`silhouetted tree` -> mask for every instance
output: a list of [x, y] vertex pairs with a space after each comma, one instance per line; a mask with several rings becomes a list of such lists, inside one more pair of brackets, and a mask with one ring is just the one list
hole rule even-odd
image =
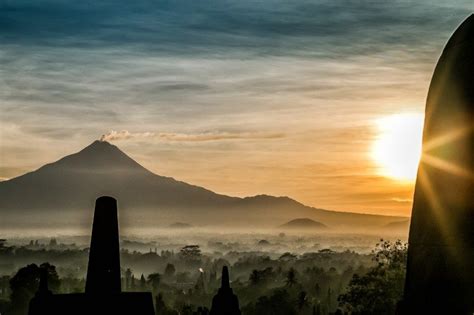
[[244, 314], [253, 315], [267, 314], [276, 315], [296, 315], [297, 312], [291, 298], [286, 290], [279, 289], [274, 292], [270, 297], [264, 296], [260, 297], [255, 304], [254, 308], [250, 310], [243, 311]]
[[374, 314], [392, 314], [395, 312], [396, 304], [402, 296], [405, 276], [405, 268], [407, 252], [407, 245], [399, 241], [392, 243], [388, 241], [381, 240], [374, 251], [374, 260], [376, 264], [367, 274], [360, 276], [355, 274], [350, 282], [346, 293], [340, 295], [338, 299], [341, 307], [348, 312], [355, 314], [365, 314], [369, 315]]
[[261, 280], [261, 275], [259, 271], [257, 270], [253, 270], [250, 275], [249, 278], [249, 280], [252, 285], [256, 285], [260, 284]]
[[271, 279], [275, 277], [273, 270], [273, 268], [269, 267], [262, 270], [253, 270], [249, 276], [249, 280], [252, 285], [259, 285], [265, 283]]
[[158, 273], [151, 273], [153, 274], [149, 274], [147, 278], [147, 281], [151, 286], [153, 290], [153, 291], [157, 291], [161, 280], [161, 275]]
[[296, 270], [294, 268], [290, 268], [286, 275], [286, 285], [290, 287], [291, 287], [298, 283], [297, 282]]
[[184, 259], [193, 260], [199, 259], [201, 256], [201, 251], [199, 245], [187, 245], [180, 249], [180, 254]]
[[40, 269], [46, 269], [49, 289], [53, 292], [57, 292], [59, 290], [60, 282], [58, 275], [54, 266], [47, 263], [43, 263], [39, 267], [35, 264], [31, 264], [19, 269], [17, 273], [10, 279], [10, 286], [11, 294], [10, 298], [11, 302], [11, 308], [8, 314], [26, 314], [28, 308], [29, 302], [36, 292], [38, 288], [40, 277]]
[[284, 261], [292, 261], [298, 258], [297, 257], [297, 256], [289, 252], [287, 252], [283, 254], [279, 257], [279, 260]]
[[202, 255], [201, 252], [199, 245], [186, 245], [188, 246], [184, 246], [180, 251], [180, 255], [184, 262], [185, 262], [190, 266], [196, 266], [200, 264]]
[[140, 285], [140, 290], [145, 290], [146, 288], [146, 280], [143, 274], [142, 274], [140, 278], [139, 287]]
[[55, 266], [50, 264], [46, 262], [47, 263], [43, 263], [40, 265], [40, 269], [45, 269], [47, 273], [48, 286], [50, 290], [54, 293], [58, 293], [61, 283]]
[[130, 284], [130, 288], [132, 291], [136, 289], [136, 285], [135, 281], [136, 283], [135, 279], [136, 280], [134, 275], [132, 273]]
[[125, 272], [125, 289], [127, 290], [131, 290], [132, 286], [132, 284], [131, 283], [133, 274], [130, 268], [127, 268]]
[[298, 293], [297, 302], [297, 308], [299, 313], [302, 313], [304, 309], [308, 308], [308, 297], [306, 292], [304, 291], [302, 291]]
[[164, 273], [165, 276], [168, 277], [173, 277], [176, 271], [176, 269], [174, 265], [170, 263], [168, 263], [165, 268]]

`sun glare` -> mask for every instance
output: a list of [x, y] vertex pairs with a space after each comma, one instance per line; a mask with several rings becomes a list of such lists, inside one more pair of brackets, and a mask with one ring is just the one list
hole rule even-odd
[[413, 181], [416, 177], [417, 169], [421, 154], [422, 135], [424, 115], [417, 113], [403, 113], [382, 117], [376, 121], [377, 135], [372, 147], [372, 157], [378, 166], [380, 174], [387, 177], [401, 181]]

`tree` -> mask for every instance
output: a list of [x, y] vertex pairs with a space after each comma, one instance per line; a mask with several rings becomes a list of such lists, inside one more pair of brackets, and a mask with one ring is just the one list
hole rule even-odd
[[201, 251], [199, 245], [185, 245], [180, 251], [180, 255], [183, 259], [185, 261], [192, 264], [196, 264], [200, 262], [202, 256]]
[[165, 276], [171, 278], [169, 277], [173, 277], [176, 271], [176, 269], [174, 265], [170, 263], [168, 263], [165, 268], [164, 274]]
[[55, 266], [50, 264], [46, 262], [47, 263], [43, 263], [38, 267], [41, 269], [45, 269], [47, 273], [47, 279], [49, 290], [50, 290], [55, 293], [59, 291], [61, 284], [61, 282]]
[[147, 278], [147, 281], [151, 286], [153, 290], [153, 291], [157, 291], [161, 280], [161, 275], [158, 273], [151, 273], [153, 274], [149, 274]]
[[298, 283], [297, 282], [296, 270], [294, 268], [290, 268], [286, 275], [286, 285], [290, 287], [291, 287]]
[[201, 251], [199, 245], [187, 245], [180, 249], [180, 255], [184, 257], [185, 258], [197, 258], [201, 257]]
[[143, 274], [141, 274], [140, 281], [140, 288], [141, 290], [145, 290], [146, 288], [146, 280]]
[[58, 244], [56, 238], [51, 238], [49, 243], [49, 247], [56, 247]]
[[308, 300], [307, 302], [308, 297], [306, 292], [304, 291], [302, 291], [298, 293], [297, 302], [297, 307], [299, 312], [301, 313], [301, 312], [304, 308], [308, 306]]
[[249, 277], [249, 280], [252, 285], [259, 285], [265, 283], [271, 279], [274, 275], [273, 268], [269, 267], [262, 270], [256, 270], [256, 269], [252, 271]]
[[287, 252], [283, 254], [279, 257], [279, 260], [287, 262], [296, 260], [297, 258], [297, 256], [296, 255], [289, 252]]
[[261, 280], [262, 280], [261, 277], [260, 272], [258, 270], [254, 269], [251, 273], [249, 277], [249, 280], [252, 285], [256, 285], [260, 284]]
[[29, 302], [38, 289], [40, 277], [41, 269], [45, 269], [47, 272], [47, 277], [49, 289], [53, 292], [58, 292], [60, 285], [60, 281], [55, 266], [51, 265], [48, 263], [44, 263], [39, 266], [35, 264], [31, 264], [19, 269], [17, 273], [10, 279], [10, 287], [11, 293], [10, 297], [11, 303], [11, 309], [9, 314], [26, 314]]
[[346, 292], [338, 297], [339, 305], [346, 311], [356, 315], [359, 314], [394, 314], [397, 302], [402, 298], [405, 274], [407, 251], [407, 244], [403, 243], [399, 240], [393, 243], [389, 241], [382, 240], [376, 245], [376, 249], [373, 252], [375, 265], [368, 273], [362, 276], [355, 274], [349, 284]]
[[286, 290], [280, 289], [274, 292], [270, 297], [264, 296], [260, 297], [256, 302], [254, 310], [249, 314], [260, 314], [283, 315], [293, 315], [297, 314], [294, 303]]

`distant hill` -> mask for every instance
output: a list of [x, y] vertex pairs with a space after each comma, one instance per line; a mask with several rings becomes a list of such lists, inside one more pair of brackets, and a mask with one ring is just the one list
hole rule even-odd
[[289, 229], [324, 229], [328, 227], [324, 224], [320, 222], [318, 222], [308, 218], [297, 218], [299, 219], [294, 219], [282, 225], [280, 225], [280, 228]]
[[121, 225], [137, 227], [191, 221], [196, 224], [212, 226], [241, 226], [270, 227], [298, 216], [324, 222], [333, 228], [338, 226], [381, 227], [391, 222], [403, 220], [407, 218], [330, 211], [306, 206], [290, 198], [264, 195], [242, 198], [221, 195], [204, 188], [152, 173], [136, 162], [115, 146], [105, 141], [97, 141], [78, 152], [46, 165], [34, 171], [0, 183], [0, 227], [25, 226], [51, 227], [56, 226], [63, 228], [82, 225], [88, 227], [92, 219], [92, 212], [96, 198], [103, 195], [109, 195], [118, 199]]
[[176, 222], [171, 224], [167, 227], [174, 229], [185, 229], [193, 227], [191, 224], [179, 222]]

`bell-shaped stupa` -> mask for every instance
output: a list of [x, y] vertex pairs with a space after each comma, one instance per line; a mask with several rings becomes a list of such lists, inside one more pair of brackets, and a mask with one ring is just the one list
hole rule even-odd
[[415, 191], [409, 239], [407, 270], [404, 299], [400, 306], [400, 314], [474, 314], [474, 308], [474, 14], [462, 23], [449, 40], [439, 60], [433, 75], [427, 99], [423, 140], [423, 152], [419, 167]]

